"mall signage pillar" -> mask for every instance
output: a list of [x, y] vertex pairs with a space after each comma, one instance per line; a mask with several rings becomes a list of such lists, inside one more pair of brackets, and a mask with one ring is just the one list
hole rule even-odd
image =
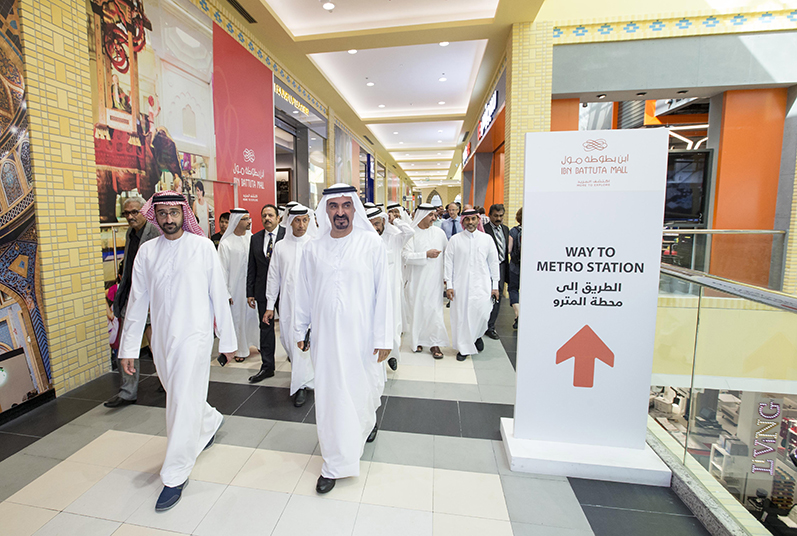
[[514, 419], [502, 419], [501, 432], [512, 470], [664, 486], [670, 485], [670, 471], [645, 442], [657, 303], [662, 225], [667, 167], [667, 129], [646, 130], [530, 133], [526, 136], [520, 332], [518, 336], [517, 387]]

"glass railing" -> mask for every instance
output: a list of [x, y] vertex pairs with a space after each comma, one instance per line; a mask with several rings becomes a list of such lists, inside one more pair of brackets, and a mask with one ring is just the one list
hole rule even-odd
[[784, 258], [786, 232], [774, 230], [748, 230], [686, 229], [675, 230], [665, 229], [663, 233], [662, 248], [662, 263], [700, 271], [741, 282], [775, 290], [781, 290]]
[[649, 415], [681, 445], [678, 453], [687, 467], [698, 464], [769, 530], [776, 534], [797, 534], [797, 507], [792, 515], [797, 477], [797, 339], [797, 297], [701, 272], [662, 263]]

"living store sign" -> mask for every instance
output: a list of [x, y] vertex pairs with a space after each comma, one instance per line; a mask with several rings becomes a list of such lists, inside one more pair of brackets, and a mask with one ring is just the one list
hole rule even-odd
[[274, 87], [274, 93], [282, 99], [305, 115], [309, 115], [310, 113], [309, 108], [300, 102], [299, 100], [277, 84], [275, 82]]
[[755, 424], [754, 446], [752, 452], [751, 473], [767, 473], [774, 477], [777, 443], [781, 427], [782, 405], [773, 401], [758, 404], [758, 413]]
[[480, 140], [488, 130], [494, 119], [498, 106], [498, 89], [492, 95], [490, 99], [485, 106], [478, 127], [478, 139]]

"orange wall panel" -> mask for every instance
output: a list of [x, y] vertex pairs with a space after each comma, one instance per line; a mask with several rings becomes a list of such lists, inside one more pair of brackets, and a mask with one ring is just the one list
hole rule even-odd
[[574, 99], [560, 99], [552, 100], [551, 105], [551, 122], [550, 131], [577, 131], [579, 126], [579, 114], [580, 100], [576, 98]]
[[[715, 196], [713, 227], [717, 229], [772, 229], [774, 225], [784, 128], [787, 106], [787, 89], [783, 88], [727, 91], [724, 96]], [[712, 249], [711, 270], [713, 274], [767, 287], [769, 273], [770, 255], [745, 255], [741, 241], [750, 239], [743, 237], [725, 237], [714, 241]]]

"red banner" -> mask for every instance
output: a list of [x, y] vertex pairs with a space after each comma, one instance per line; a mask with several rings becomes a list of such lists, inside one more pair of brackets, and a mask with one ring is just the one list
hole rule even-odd
[[[249, 211], [252, 217], [252, 233], [262, 229], [260, 211], [263, 205], [269, 203], [274, 204], [276, 197], [273, 83], [272, 72], [221, 27], [214, 24], [213, 41], [213, 53], [214, 65], [213, 90], [216, 139], [217, 180], [238, 184], [238, 204]], [[217, 205], [217, 213], [226, 211], [225, 207]]]

